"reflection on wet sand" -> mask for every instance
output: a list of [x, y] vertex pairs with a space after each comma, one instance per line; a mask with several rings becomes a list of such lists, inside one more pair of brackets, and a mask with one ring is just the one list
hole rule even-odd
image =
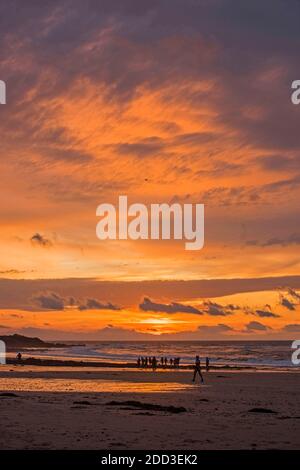
[[59, 392], [111, 392], [128, 393], [132, 392], [137, 393], [142, 393], [146, 392], [150, 393], [173, 392], [182, 390], [186, 390], [194, 388], [192, 385], [177, 383], [166, 383], [144, 382], [137, 383], [125, 381], [105, 380], [98, 379], [96, 380], [78, 380], [74, 379], [68, 380], [63, 379], [19, 378], [0, 378], [0, 390], [5, 391], [22, 391]]

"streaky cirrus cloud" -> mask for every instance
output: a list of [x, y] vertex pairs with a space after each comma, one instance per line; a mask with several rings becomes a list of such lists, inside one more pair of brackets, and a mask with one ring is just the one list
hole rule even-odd
[[291, 245], [299, 245], [300, 243], [300, 234], [296, 233], [292, 233], [284, 238], [275, 237], [267, 239], [266, 241], [259, 241], [254, 239], [252, 240], [247, 240], [246, 243], [247, 246], [258, 246], [263, 248], [276, 246], [287, 247]]

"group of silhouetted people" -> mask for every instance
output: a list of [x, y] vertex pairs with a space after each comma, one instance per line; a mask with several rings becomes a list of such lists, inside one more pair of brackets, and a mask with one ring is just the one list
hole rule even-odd
[[[168, 359], [167, 357], [161, 357], [160, 362], [157, 360], [156, 356], [144, 357], [140, 356], [137, 360], [137, 366], [140, 368], [151, 368], [154, 370], [156, 370], [158, 366], [163, 368], [168, 367], [175, 368], [179, 368], [180, 364], [180, 357], [172, 358]], [[201, 362], [200, 357], [198, 354], [195, 359], [194, 369], [194, 373], [192, 381], [195, 382], [198, 374], [202, 384], [204, 382], [201, 367]], [[205, 362], [205, 366], [206, 372], [209, 372], [210, 362], [209, 358], [206, 356]]]
[[168, 359], [167, 357], [161, 357], [159, 362], [156, 356], [150, 357], [152, 356], [148, 357], [138, 357], [137, 362], [137, 366], [142, 368], [146, 368], [151, 367], [154, 371], [158, 366], [161, 367], [168, 367], [179, 368], [180, 362], [180, 357], [172, 358]]

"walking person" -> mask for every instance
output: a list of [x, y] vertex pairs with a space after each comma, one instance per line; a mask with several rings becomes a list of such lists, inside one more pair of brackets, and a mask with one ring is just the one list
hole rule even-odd
[[19, 351], [16, 357], [18, 365], [19, 364], [23, 363], [22, 362], [22, 355]]
[[210, 362], [209, 357], [206, 357], [206, 372], [209, 372], [209, 364]]
[[193, 382], [195, 382], [196, 377], [197, 373], [198, 373], [201, 380], [201, 383], [205, 383], [204, 382], [201, 370], [201, 366], [200, 357], [197, 355], [195, 359], [194, 374], [193, 378]]

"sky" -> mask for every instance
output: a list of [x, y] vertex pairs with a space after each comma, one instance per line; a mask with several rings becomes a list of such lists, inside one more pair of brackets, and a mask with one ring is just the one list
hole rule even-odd
[[[299, 26], [300, 2], [290, 0], [288, 9], [283, 0], [241, 2], [237, 0], [188, 0], [44, 1], [3, 0], [0, 5], [0, 77], [7, 85], [7, 105], [0, 105], [0, 170], [1, 186], [0, 219], [0, 334], [23, 333], [49, 339], [65, 338], [120, 339], [292, 339], [300, 333], [299, 310], [300, 273], [299, 248], [300, 147], [299, 130], [300, 107], [291, 103], [291, 82], [300, 78], [299, 63], [300, 37]], [[182, 241], [162, 240], [99, 240], [96, 236], [96, 207], [102, 203], [117, 203], [119, 195], [127, 195], [130, 203], [201, 203], [205, 205], [205, 245], [201, 251], [185, 251]]]

